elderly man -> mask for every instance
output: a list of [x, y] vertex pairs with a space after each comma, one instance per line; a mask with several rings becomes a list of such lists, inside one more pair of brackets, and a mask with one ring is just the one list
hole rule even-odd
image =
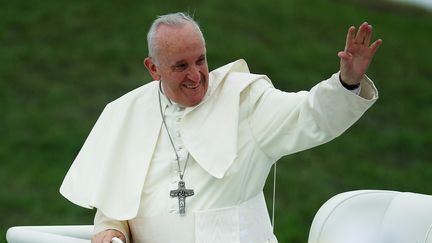
[[322, 144], [338, 136], [357, 120], [377, 99], [377, 92], [373, 84], [365, 75], [374, 54], [383, 41], [379, 40], [370, 45], [372, 27], [366, 23], [362, 24], [357, 32], [354, 26], [348, 29], [345, 50], [338, 53], [340, 60], [340, 71], [313, 87], [310, 91], [284, 92], [274, 88], [267, 76], [249, 73], [245, 60], [238, 60], [208, 73], [205, 40], [196, 22], [186, 14], [176, 13], [157, 17], [150, 29], [148, 35], [149, 56], [143, 63], [155, 80], [132, 91], [107, 105], [94, 127], [68, 173], [60, 190], [65, 197], [78, 205], [89, 208], [96, 207], [94, 242], [110, 242], [114, 236], [126, 242], [150, 242], [154, 243], [179, 242], [221, 242], [225, 243], [244, 242], [277, 242], [272, 230], [262, 191], [271, 166], [281, 157]]

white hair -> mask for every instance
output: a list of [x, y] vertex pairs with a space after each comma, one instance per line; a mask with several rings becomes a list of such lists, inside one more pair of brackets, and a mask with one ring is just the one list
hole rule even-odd
[[202, 32], [198, 24], [192, 17], [185, 13], [177, 12], [159, 16], [155, 19], [150, 28], [147, 35], [148, 51], [148, 56], [152, 58], [155, 63], [157, 63], [156, 55], [158, 51], [159, 47], [156, 38], [157, 30], [160, 25], [163, 24], [171, 26], [182, 26], [187, 23], [191, 23], [196, 29], [198, 33], [202, 39], [205, 45], [205, 40]]

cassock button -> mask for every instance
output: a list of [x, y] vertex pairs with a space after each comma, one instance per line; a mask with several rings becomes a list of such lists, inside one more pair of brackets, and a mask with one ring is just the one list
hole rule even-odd
[[176, 134], [177, 137], [180, 137], [181, 134], [179, 134], [181, 133], [177, 131]]

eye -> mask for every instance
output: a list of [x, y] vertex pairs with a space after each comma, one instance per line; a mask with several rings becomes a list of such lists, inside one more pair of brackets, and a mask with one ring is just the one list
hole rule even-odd
[[173, 69], [176, 71], [181, 71], [186, 69], [187, 68], [187, 64], [185, 63], [180, 63], [175, 65], [174, 65]]
[[197, 65], [201, 65], [205, 63], [205, 59], [206, 60], [204, 56], [202, 57], [201, 57], [197, 60], [196, 64], [197, 62]]

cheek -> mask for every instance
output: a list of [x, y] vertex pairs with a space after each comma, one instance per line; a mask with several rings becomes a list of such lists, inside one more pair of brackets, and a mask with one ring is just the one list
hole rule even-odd
[[200, 72], [204, 75], [207, 80], [209, 75], [208, 72], [208, 67], [206, 66], [201, 68], [200, 67]]
[[182, 83], [185, 79], [185, 75], [175, 74], [174, 75], [170, 75], [166, 78], [168, 79], [170, 84], [173, 89], [179, 89]]

